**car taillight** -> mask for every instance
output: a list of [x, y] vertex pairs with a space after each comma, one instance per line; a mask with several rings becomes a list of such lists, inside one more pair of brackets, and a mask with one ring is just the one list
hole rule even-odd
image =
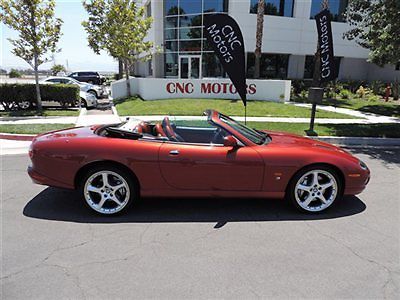
[[31, 160], [33, 157], [33, 146], [32, 148], [33, 143], [31, 143], [29, 147], [29, 150], [28, 153]]

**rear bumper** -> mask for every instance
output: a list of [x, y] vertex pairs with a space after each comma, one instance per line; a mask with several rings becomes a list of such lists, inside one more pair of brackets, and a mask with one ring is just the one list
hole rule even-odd
[[57, 187], [69, 189], [74, 189], [74, 187], [64, 183], [57, 181], [39, 173], [34, 170], [32, 166], [29, 166], [27, 170], [28, 174], [34, 183], [42, 185]]

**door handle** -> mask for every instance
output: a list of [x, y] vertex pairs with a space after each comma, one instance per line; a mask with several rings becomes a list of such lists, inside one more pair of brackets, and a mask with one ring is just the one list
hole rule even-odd
[[179, 150], [172, 150], [168, 153], [171, 155], [179, 155]]

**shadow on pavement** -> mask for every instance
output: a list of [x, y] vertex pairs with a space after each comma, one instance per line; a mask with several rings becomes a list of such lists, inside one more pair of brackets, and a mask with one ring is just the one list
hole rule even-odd
[[154, 222], [158, 223], [171, 222], [216, 222], [215, 228], [219, 228], [229, 222], [263, 221], [312, 220], [327, 219], [345, 217], [363, 212], [367, 207], [359, 198], [354, 196], [346, 197], [339, 203], [326, 212], [315, 215], [304, 214], [293, 209], [282, 200], [266, 199], [247, 199], [213, 198], [192, 199], [184, 198], [147, 198], [139, 200], [128, 212], [118, 216], [107, 217], [94, 214], [84, 204], [75, 191], [64, 190], [55, 188], [47, 188], [28, 202], [22, 213], [28, 217], [41, 219], [85, 223], [149, 223]]
[[367, 147], [359, 148], [351, 148], [351, 147], [347, 149], [354, 155], [363, 154], [369, 156], [369, 158], [379, 160], [383, 162], [381, 163], [388, 164], [400, 164], [400, 147], [384, 148]]

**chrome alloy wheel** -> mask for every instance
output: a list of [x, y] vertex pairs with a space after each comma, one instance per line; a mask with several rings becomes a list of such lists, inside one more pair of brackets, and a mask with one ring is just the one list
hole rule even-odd
[[130, 189], [126, 180], [120, 175], [111, 171], [102, 170], [93, 174], [87, 179], [83, 190], [85, 199], [89, 206], [96, 211], [102, 214], [114, 214], [122, 210], [126, 206], [129, 201], [130, 195]]
[[338, 194], [338, 184], [336, 179], [330, 172], [323, 170], [313, 170], [304, 174], [297, 182], [295, 186], [295, 199], [299, 206], [306, 211], [315, 212], [321, 211], [326, 209], [333, 203], [336, 198]]
[[28, 109], [30, 106], [31, 105], [29, 101], [22, 101], [18, 103], [19, 108], [23, 109], [24, 110]]

